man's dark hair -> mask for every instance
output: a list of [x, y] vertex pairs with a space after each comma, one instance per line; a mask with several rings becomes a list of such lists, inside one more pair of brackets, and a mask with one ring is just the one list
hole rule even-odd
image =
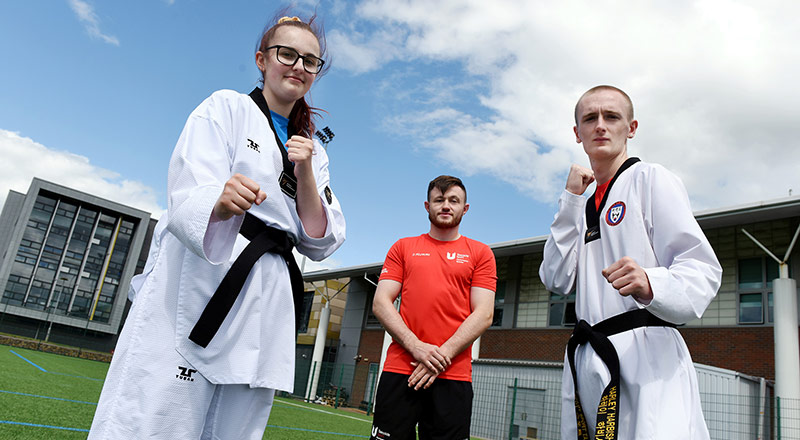
[[430, 197], [431, 191], [435, 188], [439, 189], [443, 195], [448, 190], [453, 186], [458, 186], [463, 190], [465, 194], [465, 198], [464, 202], [466, 203], [466, 189], [462, 181], [458, 178], [453, 176], [445, 175], [441, 175], [431, 181], [428, 186], [427, 196], [427, 200], [430, 201]]

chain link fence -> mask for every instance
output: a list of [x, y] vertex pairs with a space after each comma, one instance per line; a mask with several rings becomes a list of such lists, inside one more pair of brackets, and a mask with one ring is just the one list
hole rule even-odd
[[[531, 440], [560, 439], [561, 407], [561, 381], [562, 367], [560, 363], [500, 361], [495, 362], [480, 360], [473, 364], [473, 382], [474, 396], [471, 435], [478, 438], [496, 440]], [[711, 439], [718, 440], [777, 440], [800, 439], [800, 399], [783, 399], [775, 397], [771, 385], [759, 388], [757, 382], [753, 385], [740, 383], [747, 380], [731, 372], [735, 377], [740, 394], [713, 392], [700, 392], [701, 403]], [[729, 381], [729, 377], [720, 377], [717, 382]], [[716, 384], [706, 383], [704, 389]], [[706, 376], [703, 380], [712, 381]]]
[[[374, 393], [376, 388], [378, 376], [378, 363], [349, 365], [323, 361], [317, 370], [317, 363], [302, 359], [296, 364], [295, 384], [293, 393], [283, 393], [294, 397], [331, 406], [337, 408], [343, 406], [363, 409], [367, 414], [371, 414], [374, 401]], [[316, 392], [312, 394], [311, 388], [314, 382], [317, 382]]]
[[[551, 362], [478, 360], [473, 363], [473, 404], [471, 437], [490, 440], [560, 440], [562, 363]], [[736, 375], [738, 394], [722, 392], [701, 392], [700, 396], [705, 418], [712, 440], [777, 440], [800, 439], [800, 399], [781, 399], [774, 396], [771, 383], [759, 389], [758, 384], [740, 384], [744, 379]], [[378, 365], [358, 363], [354, 366], [323, 362], [320, 369], [317, 392], [313, 399], [309, 399], [307, 385], [313, 373], [311, 362], [298, 363], [297, 379], [294, 396], [335, 407], [344, 406], [358, 408], [371, 413], [378, 376]], [[707, 383], [702, 389], [710, 388]]]
[[[560, 439], [562, 364], [557, 362], [482, 360], [473, 362], [473, 388], [474, 392], [471, 435], [475, 438], [498, 440], [533, 440]], [[716, 387], [713, 370], [711, 376], [700, 374], [702, 407], [711, 438], [717, 440], [800, 440], [800, 399], [776, 398], [771, 383], [758, 385], [751, 379], [729, 371], [737, 386]], [[338, 364], [333, 362], [322, 362], [319, 369], [309, 359], [297, 359], [293, 397], [336, 407], [359, 408], [371, 415], [379, 373], [377, 363]], [[0, 334], [0, 343], [4, 344], [86, 358], [109, 361], [114, 342], [103, 335], [93, 336], [94, 331], [59, 325], [50, 321], [39, 321], [4, 313], [0, 306]], [[316, 392], [312, 397], [309, 385], [316, 380]]]
[[774, 438], [781, 440], [800, 439], [800, 399], [775, 398], [774, 403], [776, 416], [774, 421], [777, 435]]
[[561, 369], [558, 363], [533, 363], [529, 365], [515, 362], [509, 362], [502, 365], [492, 363], [474, 362], [473, 367], [473, 390], [474, 394], [471, 430], [472, 436], [484, 439], [560, 439], [561, 395]]

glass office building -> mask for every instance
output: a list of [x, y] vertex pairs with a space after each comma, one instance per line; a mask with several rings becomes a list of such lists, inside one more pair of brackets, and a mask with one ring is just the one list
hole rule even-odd
[[0, 245], [4, 245], [0, 267], [0, 310], [6, 314], [24, 317], [31, 321], [42, 320], [114, 335], [118, 332], [127, 294], [127, 287], [140, 259], [144, 260], [142, 249], [150, 222], [148, 213], [39, 179], [34, 179], [27, 195], [10, 192], [0, 218]]

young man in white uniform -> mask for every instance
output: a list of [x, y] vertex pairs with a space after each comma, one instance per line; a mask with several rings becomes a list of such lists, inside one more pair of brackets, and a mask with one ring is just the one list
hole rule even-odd
[[[538, 274], [549, 291], [565, 294], [576, 288], [576, 312], [579, 322], [568, 346], [562, 388], [562, 439], [626, 439], [709, 439], [700, 404], [696, 375], [686, 344], [674, 326], [701, 317], [720, 285], [722, 271], [715, 254], [693, 216], [685, 189], [679, 179], [660, 165], [644, 163], [627, 155], [627, 140], [634, 137], [639, 123], [633, 118], [633, 106], [627, 94], [612, 86], [598, 86], [586, 92], [576, 104], [576, 142], [582, 143], [592, 169], [572, 164], [544, 250], [544, 259]], [[581, 195], [594, 180], [599, 184], [594, 196], [587, 199]]]

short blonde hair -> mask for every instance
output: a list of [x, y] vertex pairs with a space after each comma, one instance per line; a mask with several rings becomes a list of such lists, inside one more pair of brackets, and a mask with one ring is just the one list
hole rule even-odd
[[627, 115], [630, 121], [634, 121], [634, 113], [633, 104], [631, 98], [622, 90], [614, 86], [608, 85], [600, 85], [593, 87], [587, 91], [580, 97], [575, 106], [574, 115], [576, 125], [578, 125], [578, 116], [579, 106], [582, 100], [587, 96], [601, 90], [608, 90], [615, 91], [619, 93], [624, 97], [628, 104], [628, 110]]

